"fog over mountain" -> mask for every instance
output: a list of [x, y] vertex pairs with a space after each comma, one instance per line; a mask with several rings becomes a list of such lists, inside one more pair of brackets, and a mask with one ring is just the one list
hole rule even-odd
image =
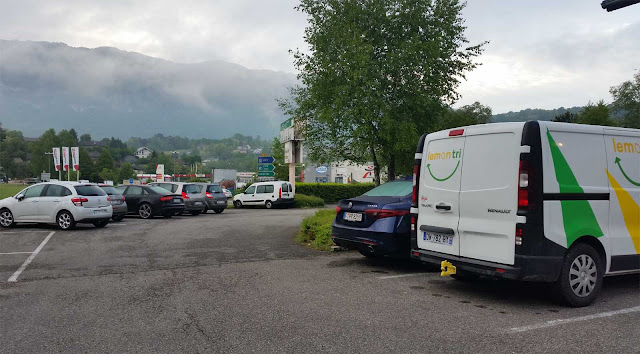
[[108, 47], [91, 49], [72, 47], [59, 43], [0, 40], [0, 120], [5, 128], [20, 130], [27, 136], [38, 136], [47, 128], [64, 129], [74, 128], [81, 133], [87, 132], [97, 138], [113, 136], [123, 138], [134, 136], [148, 137], [157, 133], [197, 138], [217, 138], [230, 136], [236, 133], [266, 137], [274, 136], [279, 131], [279, 123], [285, 119], [274, 100], [288, 96], [287, 88], [295, 83], [295, 75], [281, 72], [248, 69], [239, 65], [222, 61], [212, 61], [194, 64], [182, 64]]

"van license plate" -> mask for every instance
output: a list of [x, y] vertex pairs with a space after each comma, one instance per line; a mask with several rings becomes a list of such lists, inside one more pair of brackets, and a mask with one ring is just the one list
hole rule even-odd
[[345, 221], [358, 222], [362, 221], [362, 214], [358, 213], [353, 213], [345, 212], [343, 218]]
[[452, 245], [453, 239], [453, 235], [448, 235], [436, 233], [427, 232], [423, 232], [423, 240], [429, 242], [446, 245]]

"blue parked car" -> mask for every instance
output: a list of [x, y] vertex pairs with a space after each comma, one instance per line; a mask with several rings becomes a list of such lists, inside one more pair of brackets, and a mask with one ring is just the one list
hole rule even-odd
[[410, 253], [410, 240], [409, 236], [410, 224], [410, 212], [412, 193], [412, 179], [391, 181], [383, 184], [358, 197], [339, 201], [335, 220], [332, 225], [332, 238], [335, 244], [350, 249], [355, 249], [365, 256], [372, 257], [386, 255], [408, 257]]

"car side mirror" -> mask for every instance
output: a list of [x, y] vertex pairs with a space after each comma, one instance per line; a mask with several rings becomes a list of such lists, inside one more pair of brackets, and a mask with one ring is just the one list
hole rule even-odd
[[18, 194], [16, 197], [16, 198], [18, 201], [22, 201], [24, 198], [25, 197], [24, 194]]

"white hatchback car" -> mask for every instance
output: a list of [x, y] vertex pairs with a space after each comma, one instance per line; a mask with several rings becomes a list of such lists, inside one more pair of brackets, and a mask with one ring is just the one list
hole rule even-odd
[[233, 198], [234, 208], [240, 208], [244, 206], [264, 206], [269, 209], [279, 205], [288, 206], [293, 205], [294, 201], [294, 193], [291, 184], [285, 181], [273, 181], [269, 182], [261, 182], [255, 183], [248, 187], [244, 193], [237, 194]]
[[112, 207], [107, 194], [95, 184], [87, 184], [75, 182], [51, 182], [36, 184], [25, 189], [14, 196], [0, 200], [0, 227], [10, 227], [22, 222], [56, 224], [61, 230], [73, 229], [77, 223], [91, 223], [100, 228], [106, 226], [112, 216]]

